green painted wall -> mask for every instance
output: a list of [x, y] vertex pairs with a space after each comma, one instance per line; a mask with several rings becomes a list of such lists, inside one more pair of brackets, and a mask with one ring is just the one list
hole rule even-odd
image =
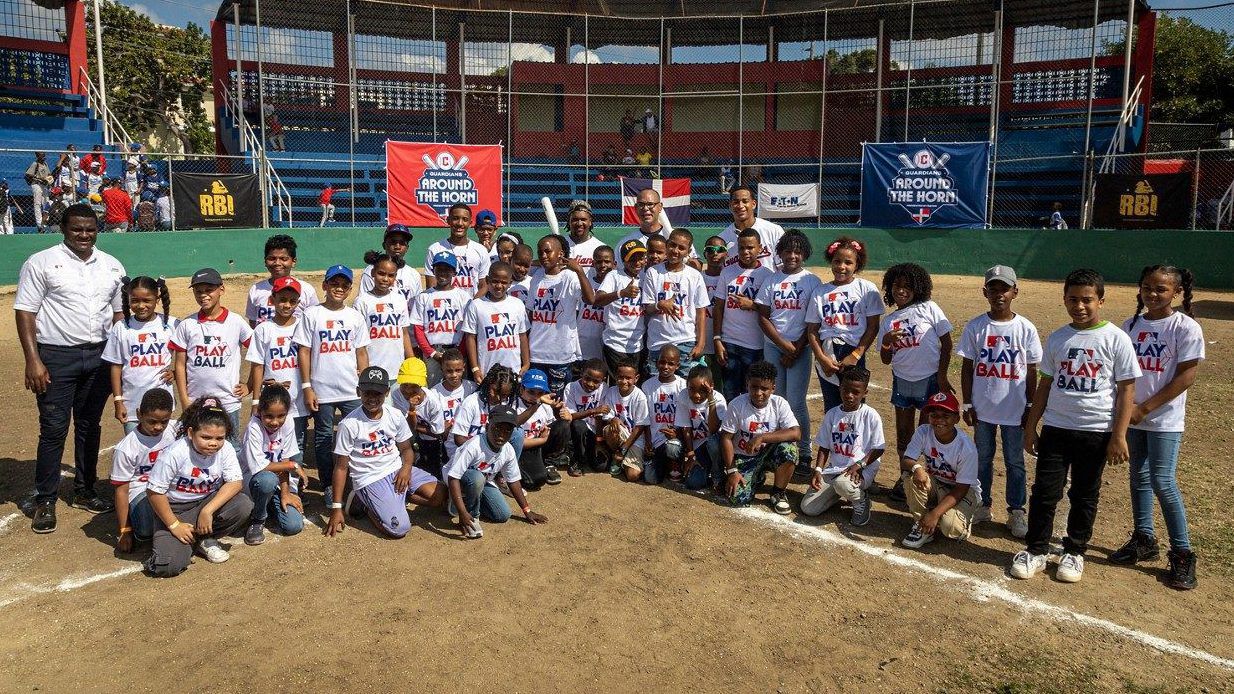
[[[1102, 271], [1111, 282], [1135, 282], [1144, 264], [1168, 262], [1193, 269], [1202, 288], [1234, 288], [1234, 232], [1072, 230], [1054, 231], [1034, 229], [1002, 230], [814, 229], [804, 229], [817, 248], [813, 261], [821, 265], [821, 247], [840, 234], [851, 234], [868, 242], [871, 269], [908, 261], [918, 262], [934, 273], [978, 275], [994, 263], [1014, 266], [1022, 278], [1060, 279], [1071, 269], [1088, 266]], [[212, 266], [224, 273], [264, 272], [262, 251], [265, 239], [275, 231], [259, 229], [100, 235], [99, 247], [121, 259], [129, 273], [185, 277], [201, 267]], [[359, 268], [365, 250], [379, 247], [382, 230], [377, 228], [292, 229], [291, 233], [299, 243], [299, 268], [318, 271], [338, 262]], [[0, 236], [0, 285], [15, 285], [21, 264], [31, 254], [59, 242], [59, 234]], [[414, 259], [421, 258], [429, 244], [445, 235], [442, 229], [418, 229], [408, 255]], [[597, 229], [597, 235], [612, 245], [628, 232], [630, 228]], [[548, 232], [546, 228], [518, 228], [518, 232], [531, 241]], [[702, 247], [703, 236], [720, 230], [695, 228], [696, 245]]]

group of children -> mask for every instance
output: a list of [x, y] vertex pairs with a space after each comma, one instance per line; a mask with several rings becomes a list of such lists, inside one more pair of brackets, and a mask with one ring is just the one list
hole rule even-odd
[[[169, 296], [164, 281], [138, 276], [126, 285], [124, 313], [107, 342], [116, 409], [128, 435], [116, 448], [113, 470], [122, 551], [151, 539], [150, 573], [167, 576], [182, 572], [194, 552], [215, 563], [228, 557], [214, 538], [243, 528], [246, 544], [261, 544], [270, 515], [282, 534], [303, 529], [307, 422], [313, 418], [312, 457], [328, 512], [325, 535], [342, 533], [349, 518], [367, 514], [381, 535], [397, 538], [409, 532], [408, 503], [445, 508], [466, 538], [483, 537], [481, 521], [504, 522], [512, 516], [507, 494], [532, 525], [548, 521], [530, 508], [528, 492], [594, 471], [650, 484], [672, 481], [742, 506], [770, 479], [770, 507], [779, 514], [792, 512], [787, 490], [794, 477], [809, 484], [798, 510], [813, 517], [847, 501], [854, 527], [869, 523], [876, 475], [887, 447], [881, 417], [869, 404], [868, 350], [891, 366], [898, 481], [890, 496], [904, 500], [915, 521], [901, 544], [918, 549], [938, 536], [966, 540], [974, 524], [991, 519], [995, 441], [1003, 441], [1008, 530], [1027, 544], [1012, 560], [1010, 575], [1028, 579], [1046, 566], [1055, 508], [1070, 478], [1071, 508], [1056, 577], [1080, 581], [1105, 464], [1129, 461], [1135, 530], [1110, 560], [1126, 564], [1155, 559], [1159, 553], [1151, 518], [1154, 493], [1162, 505], [1170, 539], [1168, 584], [1181, 590], [1195, 586], [1195, 560], [1174, 475], [1188, 389], [1205, 352], [1202, 331], [1190, 315], [1192, 275], [1169, 265], [1144, 268], [1136, 314], [1119, 329], [1101, 320], [1104, 280], [1092, 270], [1076, 270], [1063, 283], [1064, 302], [1071, 320], [1042, 343], [1032, 322], [1013, 310], [1019, 283], [1011, 267], [993, 266], [982, 285], [990, 309], [967, 322], [954, 352], [963, 360], [959, 392], [951, 385], [952, 325], [933, 298], [930, 274], [912, 262], [889, 267], [878, 286], [860, 276], [869, 256], [863, 242], [845, 235], [825, 247], [832, 278], [824, 282], [805, 267], [813, 247], [803, 232], [750, 227], [705, 240], [703, 262], [695, 259], [690, 231], [632, 234], [615, 251], [591, 235], [591, 211], [582, 203], [570, 209], [569, 236], [545, 235], [533, 249], [512, 233], [470, 239], [471, 209], [457, 204], [448, 212], [449, 235], [429, 248], [421, 274], [404, 259], [412, 234], [400, 224], [387, 227], [381, 251], [371, 251], [353, 301], [353, 271], [343, 264], [327, 268], [321, 294], [293, 277], [297, 245], [288, 235], [271, 236], [264, 249], [270, 277], [251, 287], [243, 318], [222, 307], [223, 278], [207, 267], [190, 280], [200, 311], [179, 321], [168, 316]], [[811, 370], [818, 378], [826, 409], [813, 434], [805, 396]], [[1024, 451], [1038, 456], [1031, 500], [1026, 485]], [[252, 418], [239, 422], [241, 402], [253, 396]], [[169, 424], [177, 402], [185, 405], [179, 421]]]

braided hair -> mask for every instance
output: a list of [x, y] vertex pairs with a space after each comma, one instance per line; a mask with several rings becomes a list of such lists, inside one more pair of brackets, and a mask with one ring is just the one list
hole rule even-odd
[[158, 297], [162, 308], [162, 323], [165, 330], [169, 327], [169, 319], [171, 298], [167, 284], [164, 278], [160, 277], [156, 279], [148, 276], [139, 276], [134, 278], [122, 277], [121, 304], [126, 326], [131, 327], [129, 324], [131, 316], [130, 299], [130, 293], [136, 289], [144, 289], [152, 292]]
[[[1194, 317], [1192, 311], [1192, 306], [1194, 282], [1194, 274], [1188, 269], [1165, 264], [1157, 264], [1143, 267], [1138, 284], [1142, 285], [1147, 278], [1153, 274], [1158, 273], [1173, 275], [1178, 286], [1182, 289], [1183, 297], [1181, 309], [1183, 313], [1190, 317]], [[1144, 304], [1141, 293], [1137, 291], [1136, 300], [1137, 304], [1130, 326], [1133, 327], [1139, 320], [1144, 309]]]
[[[479, 385], [476, 392], [480, 402], [486, 410], [496, 405], [509, 404], [518, 396], [519, 384], [518, 374], [509, 367], [499, 364], [491, 367]], [[499, 398], [508, 385], [510, 389], [510, 394], [505, 400], [493, 400], [489, 394], [495, 391]]]

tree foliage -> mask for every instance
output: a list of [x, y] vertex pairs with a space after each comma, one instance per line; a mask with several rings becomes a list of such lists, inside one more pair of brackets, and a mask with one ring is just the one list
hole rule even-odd
[[[211, 151], [214, 137], [210, 131], [210, 115], [205, 112], [202, 101], [210, 88], [211, 64], [210, 40], [200, 27], [192, 23], [183, 28], [157, 25], [147, 16], [119, 3], [103, 1], [99, 6], [102, 28], [103, 59], [109, 107], [134, 138], [159, 126], [167, 128], [180, 140], [186, 152]], [[92, 21], [88, 31], [90, 72], [93, 80], [97, 72], [94, 47], [94, 29]]]
[[[878, 63], [878, 54], [874, 48], [867, 48], [842, 54], [835, 49], [829, 49], [823, 57], [827, 62], [829, 72], [836, 75], [855, 74], [872, 74], [877, 71]], [[889, 64], [889, 70], [897, 70], [902, 69], [897, 61], [891, 60]]]
[[[1234, 119], [1234, 38], [1227, 32], [1204, 27], [1187, 18], [1159, 14], [1157, 23], [1152, 86], [1152, 118], [1159, 122], [1227, 123]], [[1123, 56], [1125, 43], [1118, 41], [1105, 44], [1106, 54]]]

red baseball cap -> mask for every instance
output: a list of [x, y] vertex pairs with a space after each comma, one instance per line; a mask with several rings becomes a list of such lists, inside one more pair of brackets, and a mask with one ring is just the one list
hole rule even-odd
[[929, 398], [922, 412], [927, 412], [932, 409], [939, 409], [956, 414], [960, 414], [960, 408], [958, 400], [955, 395], [949, 392], [939, 392]]
[[302, 294], [301, 284], [294, 278], [288, 276], [275, 279], [272, 284], [272, 293], [276, 293], [283, 290], [288, 289], [295, 291], [298, 295]]

